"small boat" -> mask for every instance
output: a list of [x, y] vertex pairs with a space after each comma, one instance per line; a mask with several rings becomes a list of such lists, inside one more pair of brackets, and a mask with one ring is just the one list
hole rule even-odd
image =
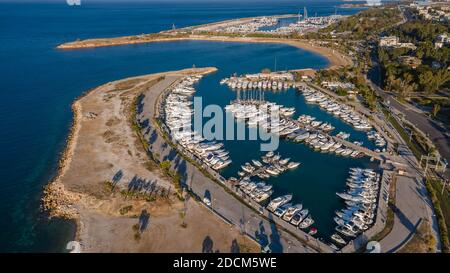
[[274, 152], [271, 151], [267, 153], [266, 156], [266, 157], [270, 158], [274, 156]]
[[282, 205], [277, 208], [274, 212], [275, 215], [279, 217], [282, 217], [286, 212], [292, 205], [291, 203], [287, 203], [287, 204]]
[[280, 160], [279, 163], [283, 165], [287, 164], [289, 162], [290, 158], [285, 158], [287, 159]]
[[279, 171], [277, 170], [273, 167], [270, 167], [266, 169], [266, 171], [267, 173], [272, 175], [275, 176], [279, 175]]
[[260, 167], [262, 167], [262, 163], [257, 160], [252, 160], [252, 162], [255, 166]]
[[299, 224], [299, 228], [304, 229], [310, 227], [314, 222], [314, 221], [310, 215]]
[[329, 246], [333, 249], [337, 251], [339, 251], [339, 248], [335, 245], [332, 243], [330, 243]]
[[315, 235], [316, 234], [318, 230], [317, 229], [313, 227], [313, 229], [312, 227], [308, 233], [310, 235]]
[[290, 162], [287, 167], [290, 169], [294, 169], [298, 167], [300, 164], [299, 162]]
[[270, 211], [275, 211], [275, 209], [282, 205], [287, 203], [288, 202], [292, 199], [292, 195], [283, 195], [285, 196], [281, 196], [274, 199], [267, 205], [267, 209]]
[[296, 213], [295, 213], [290, 222], [292, 224], [295, 226], [298, 226], [303, 220], [307, 215], [310, 212], [306, 209], [305, 209]]
[[257, 176], [262, 179], [266, 179], [270, 178], [270, 175], [263, 173], [258, 173]]
[[349, 228], [341, 226], [338, 226], [334, 229], [338, 232], [348, 237], [356, 237], [356, 232], [353, 232], [355, 231], [349, 229]]
[[294, 215], [302, 209], [302, 204], [297, 204], [297, 205], [290, 207], [283, 216], [283, 220], [284, 220], [288, 222], [292, 219]]
[[331, 238], [334, 241], [340, 244], [345, 245], [346, 243], [346, 242], [341, 236], [336, 233], [332, 235]]

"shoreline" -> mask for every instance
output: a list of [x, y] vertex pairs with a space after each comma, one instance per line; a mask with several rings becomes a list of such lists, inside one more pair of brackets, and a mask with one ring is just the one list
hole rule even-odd
[[67, 43], [57, 46], [58, 49], [68, 50], [77, 49], [85, 49], [103, 47], [127, 45], [164, 42], [191, 41], [205, 41], [228, 42], [255, 43], [273, 43], [284, 44], [302, 49], [325, 57], [329, 62], [327, 69], [336, 69], [340, 67], [353, 65], [353, 62], [345, 55], [333, 49], [314, 44], [315, 41], [294, 39], [278, 38], [239, 37], [219, 36], [192, 35], [185, 37], [177, 37], [155, 38], [150, 39], [146, 38], [130, 39], [136, 36], [129, 36], [116, 38], [96, 39], [92, 39]]

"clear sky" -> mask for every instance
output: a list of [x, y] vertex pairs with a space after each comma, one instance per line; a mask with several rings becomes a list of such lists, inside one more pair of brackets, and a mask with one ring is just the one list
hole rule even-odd
[[[332, 1], [337, 2], [342, 0], [81, 0], [79, 1], [87, 3], [100, 2], [328, 2]], [[40, 2], [58, 2], [65, 3], [67, 0], [0, 0], [0, 2], [35, 2], [33, 3]]]

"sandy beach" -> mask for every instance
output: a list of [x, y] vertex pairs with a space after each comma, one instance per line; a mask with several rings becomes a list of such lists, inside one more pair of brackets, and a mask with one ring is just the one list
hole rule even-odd
[[162, 33], [146, 35], [128, 36], [112, 38], [92, 39], [83, 40], [65, 43], [56, 47], [59, 49], [75, 49], [90, 48], [136, 44], [162, 42], [183, 41], [190, 40], [211, 41], [230, 42], [253, 43], [274, 43], [285, 44], [306, 50], [323, 56], [328, 59], [329, 63], [328, 69], [335, 69], [344, 66], [351, 66], [353, 63], [349, 57], [333, 49], [319, 45], [319, 41], [294, 39], [274, 38], [242, 37], [237, 37], [210, 35], [172, 35], [168, 32], [166, 33]]
[[[180, 200], [171, 179], [156, 166], [152, 165], [133, 127], [131, 117], [135, 98], [166, 76], [213, 72], [215, 68], [199, 68], [140, 76], [107, 83], [88, 92], [76, 100], [73, 104], [74, 122], [60, 161], [58, 173], [53, 181], [46, 187], [43, 204], [52, 217], [62, 217], [75, 220], [77, 224], [77, 234], [75, 239], [81, 242], [83, 252], [256, 252], [260, 250], [254, 241], [240, 234], [239, 230], [223, 221], [198, 202], [188, 197], [185, 202]], [[137, 183], [141, 185], [152, 185], [148, 188], [144, 187], [138, 194], [128, 189]]]

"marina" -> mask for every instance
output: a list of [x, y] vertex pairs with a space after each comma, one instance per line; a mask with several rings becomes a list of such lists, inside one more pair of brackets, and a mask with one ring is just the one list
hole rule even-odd
[[[258, 87], [234, 89], [223, 78], [213, 74], [204, 79], [213, 78], [231, 103], [222, 105], [227, 115], [231, 115], [237, 123], [245, 123], [249, 133], [258, 130], [261, 124], [267, 133], [277, 134], [281, 139], [280, 146], [273, 156], [280, 155], [301, 163], [297, 168], [281, 173], [267, 168], [267, 153], [259, 152], [258, 141], [223, 141], [234, 163], [219, 173], [237, 186], [242, 180], [243, 185], [249, 187], [242, 194], [253, 201], [265, 205], [280, 197], [291, 196], [291, 200], [285, 203], [287, 207], [279, 208], [274, 205], [266, 207], [276, 217], [326, 242], [332, 242], [331, 235], [336, 232], [333, 213], [340, 206], [340, 202], [335, 196], [336, 190], [345, 185], [346, 173], [340, 170], [356, 167], [375, 167], [377, 163], [369, 161], [370, 157], [361, 157], [366, 153], [353, 150], [362, 147], [331, 135], [334, 132], [349, 132], [353, 141], [359, 141], [368, 146], [371, 142], [367, 137], [367, 132], [355, 130], [351, 125], [331, 115], [325, 110], [312, 110], [307, 102], [303, 98], [303, 94], [295, 91], [296, 86], [294, 81], [287, 89], [263, 89]], [[306, 143], [306, 133], [315, 133], [318, 140], [324, 137], [330, 142], [334, 141], [336, 145], [326, 142], [323, 149], [314, 150], [304, 145], [299, 145], [291, 138], [297, 133], [297, 141]], [[330, 160], [329, 164], [324, 163], [329, 171], [336, 175], [324, 181], [317, 171], [317, 161]], [[308, 125], [301, 121], [309, 115], [323, 122], [320, 124]], [[340, 160], [336, 160], [336, 150], [341, 149], [346, 145], [352, 145], [351, 151], [347, 147]], [[272, 110], [281, 112], [279, 121], [271, 122], [270, 115]], [[316, 188], [309, 186], [307, 181], [321, 181], [322, 187]], [[270, 192], [261, 192], [261, 188], [271, 186]], [[260, 73], [242, 74], [241, 79], [247, 79], [244, 75], [260, 75]], [[295, 210], [299, 204], [303, 204], [301, 211]], [[203, 79], [199, 84], [199, 90], [201, 90]], [[261, 171], [261, 166], [266, 167], [265, 172]], [[242, 149], [246, 150], [245, 154], [240, 153]], [[250, 194], [252, 187], [255, 192]], [[343, 143], [339, 148], [337, 143]], [[319, 207], [316, 202], [322, 202]], [[310, 213], [313, 217], [308, 218]]]
[[[270, 214], [289, 225], [319, 239], [324, 242], [333, 243], [338, 250], [342, 246], [330, 237], [336, 233], [334, 212], [339, 208], [340, 200], [329, 202], [331, 207], [314, 205], [313, 196], [321, 195], [334, 188], [315, 188], [317, 192], [309, 196], [307, 191], [313, 189], [302, 183], [295, 185], [295, 181], [303, 181], [307, 177], [319, 178], [316, 167], [306, 169], [308, 165], [317, 164], [310, 158], [327, 156], [334, 166], [335, 171], [343, 169], [338, 165], [345, 164], [345, 169], [375, 167], [376, 163], [362, 158], [369, 150], [363, 147], [363, 141], [349, 142], [350, 136], [358, 135], [369, 141], [377, 139], [377, 131], [360, 131], [348, 125], [344, 129], [341, 124], [348, 124], [340, 119], [332, 121], [319, 115], [302, 111], [305, 108], [282, 104], [288, 102], [277, 98], [296, 97], [305, 95], [294, 90], [303, 85], [296, 85], [294, 81], [286, 89], [269, 92], [265, 92], [258, 88], [233, 90], [219, 75], [215, 74], [201, 78], [187, 77], [171, 88], [165, 100], [165, 122], [170, 129], [172, 135], [182, 147], [214, 172], [213, 176], [221, 176], [231, 185], [249, 202], [264, 207]], [[281, 139], [280, 146], [276, 152], [261, 153], [256, 145], [258, 141], [241, 141], [225, 140], [221, 142], [204, 140], [198, 132], [176, 133], [183, 128], [192, 128], [192, 107], [191, 97], [201, 92], [202, 98], [208, 100], [203, 84], [209, 81], [214, 81], [216, 86], [232, 99], [230, 104], [222, 106], [226, 114], [232, 116], [235, 123], [244, 123], [249, 132], [262, 128], [265, 133], [277, 135]], [[336, 185], [347, 185], [344, 171], [340, 179], [330, 177], [329, 181]], [[336, 155], [346, 158], [336, 164]], [[246, 74], [258, 80], [260, 74]], [[245, 155], [240, 153], [242, 149], [248, 151]], [[321, 111], [336, 119], [325, 110]], [[337, 136], [330, 135], [340, 130]], [[312, 151], [307, 153], [303, 147]], [[305, 106], [310, 104], [304, 99]], [[288, 73], [277, 73], [282, 76]], [[333, 165], [327, 165], [328, 169]], [[298, 108], [301, 112], [297, 113]]]
[[268, 16], [264, 16], [238, 20], [216, 25], [215, 24], [199, 27], [195, 29], [198, 32], [209, 32], [233, 34], [275, 34], [277, 35], [302, 34], [319, 30], [339, 21], [346, 17], [345, 16], [336, 14], [337, 13], [327, 16], [308, 16], [308, 11], [305, 6], [303, 10], [296, 15], [292, 14]]

